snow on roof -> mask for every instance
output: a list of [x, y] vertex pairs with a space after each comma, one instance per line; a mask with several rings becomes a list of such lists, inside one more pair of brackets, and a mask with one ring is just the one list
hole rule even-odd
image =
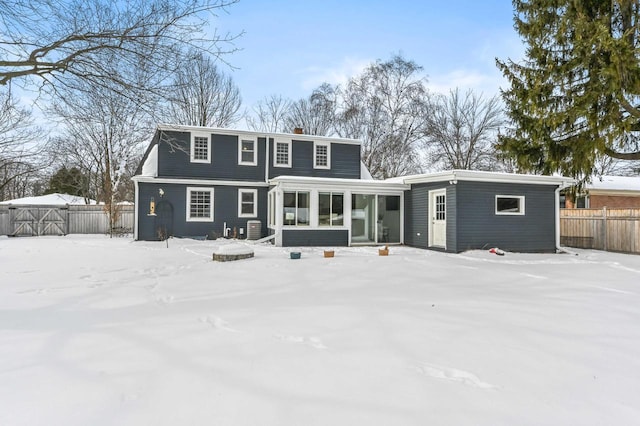
[[591, 183], [586, 184], [585, 188], [589, 190], [599, 190], [622, 191], [640, 191], [640, 177], [618, 176], [602, 176], [600, 177], [594, 177]]
[[[68, 204], [73, 205], [83, 205], [87, 204], [84, 198], [67, 194], [54, 193], [40, 196], [22, 198], [0, 202], [0, 204], [6, 205], [10, 204], [15, 205], [64, 205]], [[89, 204], [96, 204], [96, 200], [90, 200]]]
[[158, 146], [154, 145], [150, 151], [148, 155], [143, 164], [141, 172], [141, 176], [145, 176], [158, 177]]

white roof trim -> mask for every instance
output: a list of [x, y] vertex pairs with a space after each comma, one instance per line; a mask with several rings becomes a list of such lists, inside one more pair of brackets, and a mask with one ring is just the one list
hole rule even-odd
[[409, 190], [410, 186], [407, 184], [377, 180], [366, 180], [356, 179], [334, 178], [302, 177], [291, 176], [279, 176], [270, 180], [269, 184], [276, 185], [294, 187], [330, 187], [334, 188], [347, 187], [355, 190], [359, 189], [372, 190], [396, 190], [400, 191]]
[[158, 173], [158, 145], [154, 144], [144, 162], [142, 168], [141, 172], [141, 176], [156, 177]]
[[460, 181], [475, 181], [484, 182], [507, 183], [534, 184], [564, 186], [571, 185], [576, 183], [575, 179], [561, 176], [554, 176], [532, 175], [510, 173], [490, 172], [463, 170], [454, 170], [437, 173], [415, 175], [396, 178], [392, 178], [392, 181], [402, 180], [405, 184], [412, 184], [436, 182], [447, 181], [453, 182]]
[[171, 184], [200, 185], [217, 186], [231, 186], [254, 187], [268, 187], [270, 184], [260, 181], [243, 181], [223, 180], [201, 179], [196, 179], [186, 178], [182, 179], [178, 178], [157, 178], [146, 176], [141, 176], [139, 175], [132, 178], [133, 182], [144, 183]]
[[157, 130], [175, 131], [203, 132], [230, 135], [246, 135], [254, 137], [262, 137], [266, 136], [275, 138], [278, 137], [294, 140], [307, 141], [322, 141], [349, 144], [362, 145], [362, 141], [357, 139], [342, 138], [302, 134], [285, 133], [263, 132], [210, 127], [163, 124], [158, 124]]

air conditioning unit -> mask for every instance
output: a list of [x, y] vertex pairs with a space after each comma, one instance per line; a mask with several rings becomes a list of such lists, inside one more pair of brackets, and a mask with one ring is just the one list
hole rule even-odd
[[250, 240], [257, 240], [261, 238], [261, 221], [257, 220], [249, 220], [251, 221], [247, 221], [247, 239]]

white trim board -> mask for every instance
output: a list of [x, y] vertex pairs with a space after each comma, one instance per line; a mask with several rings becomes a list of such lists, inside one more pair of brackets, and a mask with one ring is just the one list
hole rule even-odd
[[197, 179], [162, 178], [156, 178], [145, 176], [135, 176], [131, 179], [135, 182], [143, 183], [166, 184], [202, 185], [217, 186], [232, 186], [255, 187], [268, 187], [269, 183], [258, 181], [243, 181], [221, 180]]

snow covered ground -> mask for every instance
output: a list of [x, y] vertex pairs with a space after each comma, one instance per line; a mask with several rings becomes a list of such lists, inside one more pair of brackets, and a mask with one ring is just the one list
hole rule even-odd
[[482, 250], [456, 255], [392, 246], [388, 257], [378, 257], [376, 248], [336, 248], [336, 258], [323, 258], [320, 248], [302, 248], [302, 260], [290, 260], [287, 249], [257, 245], [254, 259], [221, 263], [211, 261], [212, 252], [227, 242], [172, 239], [166, 244], [96, 236], [0, 238], [0, 425], [546, 425], [631, 425], [640, 423], [640, 256], [579, 250], [577, 255], [531, 255], [507, 253], [503, 258]]

